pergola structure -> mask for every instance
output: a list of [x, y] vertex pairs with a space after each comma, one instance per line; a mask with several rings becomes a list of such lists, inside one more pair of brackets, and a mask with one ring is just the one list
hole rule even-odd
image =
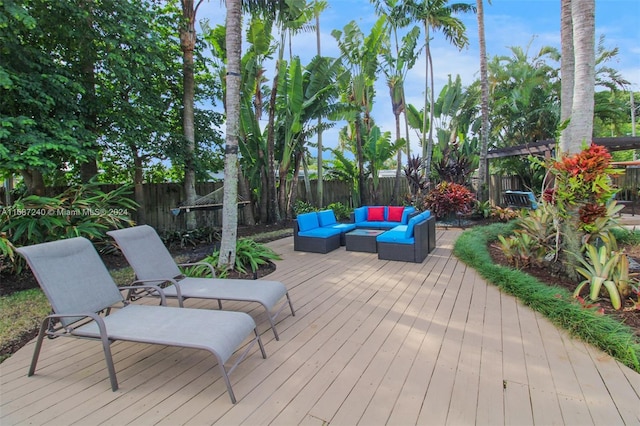
[[[555, 139], [548, 139], [546, 140], [538, 141], [528, 144], [504, 148], [496, 149], [489, 151], [487, 155], [487, 160], [491, 159], [525, 155], [536, 155], [551, 156], [554, 150], [556, 142]], [[640, 149], [640, 137], [610, 137], [608, 138], [593, 138], [593, 143], [603, 146], [609, 150], [609, 152], [636, 149]]]

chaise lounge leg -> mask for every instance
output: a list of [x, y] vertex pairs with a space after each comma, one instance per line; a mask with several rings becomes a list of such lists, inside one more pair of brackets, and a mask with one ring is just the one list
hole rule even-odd
[[46, 333], [50, 319], [48, 317], [43, 320], [37, 339], [32, 360], [28, 374], [28, 376], [32, 376], [35, 372], [37, 363], [41, 349], [44, 337]]

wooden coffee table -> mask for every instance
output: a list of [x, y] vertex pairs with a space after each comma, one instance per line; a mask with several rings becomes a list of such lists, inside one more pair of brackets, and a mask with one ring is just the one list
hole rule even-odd
[[345, 237], [346, 247], [346, 251], [355, 251], [362, 252], [377, 253], [377, 246], [376, 237], [385, 232], [384, 230], [362, 229], [356, 229], [356, 230], [346, 233]]

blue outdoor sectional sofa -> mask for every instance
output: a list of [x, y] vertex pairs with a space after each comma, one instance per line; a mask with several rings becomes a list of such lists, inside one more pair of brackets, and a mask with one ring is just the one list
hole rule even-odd
[[421, 263], [434, 248], [436, 244], [435, 237], [435, 216], [431, 215], [430, 211], [425, 211], [410, 218], [407, 225], [398, 225], [380, 235], [376, 239], [379, 259]]
[[294, 224], [294, 250], [319, 253], [327, 253], [345, 244], [345, 234], [356, 228], [386, 230], [381, 235], [377, 236], [376, 241], [379, 259], [421, 263], [435, 247], [435, 216], [431, 215], [430, 211], [418, 212], [414, 207], [390, 206], [367, 206], [355, 209], [351, 216], [352, 223], [338, 223], [332, 210], [299, 214]]
[[338, 223], [332, 210], [324, 210], [324, 211], [299, 214], [294, 222], [294, 250], [319, 253], [327, 253], [345, 244], [345, 233], [350, 231], [356, 228], [354, 224], [346, 224]]

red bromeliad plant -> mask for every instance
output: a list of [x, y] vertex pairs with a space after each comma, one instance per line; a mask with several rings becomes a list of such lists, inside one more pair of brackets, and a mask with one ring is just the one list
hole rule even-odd
[[606, 205], [614, 196], [616, 190], [611, 184], [610, 176], [620, 172], [611, 168], [611, 156], [606, 148], [592, 143], [589, 148], [571, 156], [563, 156], [560, 160], [554, 161], [548, 167], [549, 172], [555, 177], [554, 188], [547, 188], [543, 194], [543, 201], [555, 203], [565, 218], [579, 217], [578, 229], [589, 233], [589, 227], [600, 217], [604, 217], [607, 213]]

